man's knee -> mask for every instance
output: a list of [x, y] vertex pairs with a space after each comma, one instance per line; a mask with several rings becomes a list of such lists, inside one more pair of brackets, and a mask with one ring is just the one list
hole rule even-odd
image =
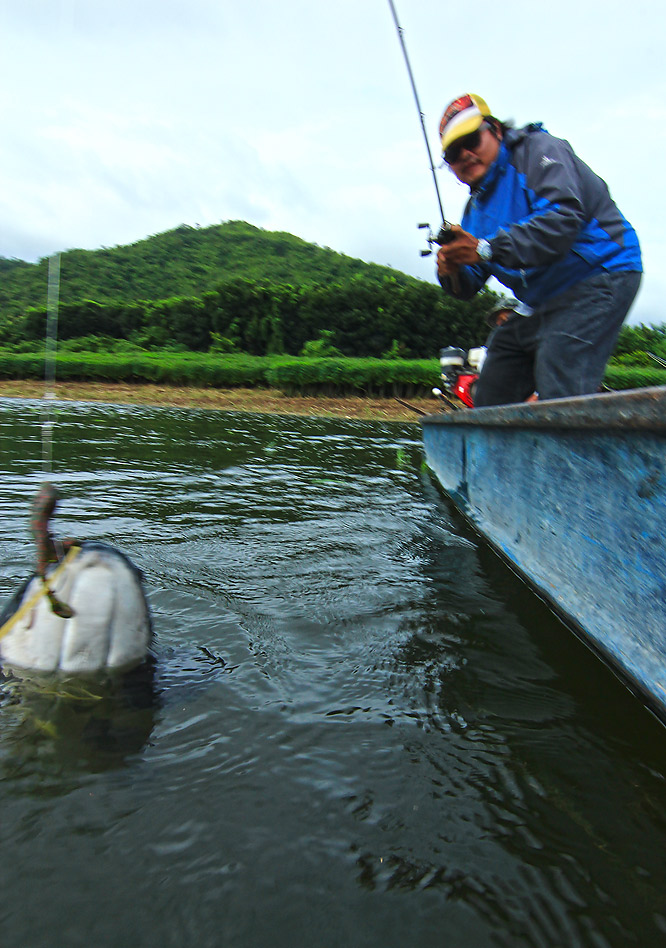
[[566, 332], [555, 332], [550, 334], [547, 341], [538, 355], [535, 368], [536, 388], [542, 400], [590, 394], [598, 390], [605, 365], [605, 359], [600, 360], [594, 346], [590, 341]]

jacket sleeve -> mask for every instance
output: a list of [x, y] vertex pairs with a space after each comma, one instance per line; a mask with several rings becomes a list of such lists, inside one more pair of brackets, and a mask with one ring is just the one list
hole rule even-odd
[[476, 295], [490, 277], [490, 269], [485, 266], [476, 265], [474, 266], [464, 266], [460, 267], [458, 272], [459, 278], [459, 289], [456, 293], [452, 287], [450, 278], [446, 277], [438, 278], [442, 287], [447, 294], [457, 299], [467, 301]]
[[544, 132], [530, 134], [517, 146], [514, 164], [521, 176], [529, 209], [526, 215], [505, 229], [501, 228], [490, 239], [494, 263], [509, 269], [523, 269], [547, 265], [566, 255], [586, 223], [587, 215], [584, 204], [586, 187], [581, 178], [581, 168], [585, 169], [588, 178], [593, 178], [603, 186], [603, 182], [576, 157], [569, 144]]

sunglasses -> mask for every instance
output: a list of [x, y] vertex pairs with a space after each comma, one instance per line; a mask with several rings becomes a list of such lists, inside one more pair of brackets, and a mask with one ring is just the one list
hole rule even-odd
[[477, 130], [457, 140], [448, 147], [443, 154], [444, 160], [449, 165], [455, 164], [459, 160], [463, 150], [475, 151], [480, 145], [482, 131], [491, 127], [487, 123], [483, 123]]

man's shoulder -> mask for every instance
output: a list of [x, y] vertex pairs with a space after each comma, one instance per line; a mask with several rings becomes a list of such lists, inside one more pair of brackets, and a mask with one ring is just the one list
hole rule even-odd
[[541, 122], [532, 122], [520, 127], [516, 127], [512, 124], [505, 126], [504, 139], [509, 147], [513, 147], [538, 134], [548, 134]]
[[505, 138], [508, 147], [514, 152], [518, 149], [535, 153], [546, 153], [550, 151], [572, 150], [570, 144], [565, 140], [557, 137], [548, 132], [541, 123], [531, 123], [520, 128], [509, 128], [506, 133]]
[[555, 137], [545, 130], [541, 123], [532, 123], [520, 129], [511, 129], [507, 131], [507, 144], [512, 153], [512, 163], [524, 171], [540, 174], [546, 171], [550, 165], [556, 165], [561, 164], [570, 165], [575, 156], [570, 144], [566, 140]]

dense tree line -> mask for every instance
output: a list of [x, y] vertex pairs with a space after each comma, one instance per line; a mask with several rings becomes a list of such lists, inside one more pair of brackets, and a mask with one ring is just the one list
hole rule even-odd
[[666, 326], [627, 325], [622, 328], [613, 357], [613, 362], [622, 365], [648, 366], [653, 367], [657, 364], [654, 356], [666, 362]]
[[[376, 281], [360, 275], [345, 283], [309, 284], [257, 283], [247, 279], [230, 280], [199, 297], [174, 297], [169, 299], [128, 303], [86, 301], [59, 305], [58, 335], [61, 340], [102, 335], [128, 341], [148, 350], [173, 346], [193, 351], [241, 351], [252, 355], [299, 354], [306, 344], [325, 335], [331, 346], [344, 356], [431, 358], [441, 346], [453, 343], [466, 347], [480, 344], [488, 330], [483, 321], [493, 295], [481, 294], [472, 302], [464, 303], [445, 297], [437, 286], [421, 282], [402, 283], [393, 277]], [[6, 318], [0, 329], [0, 345], [37, 344], [45, 338], [46, 308], [29, 308], [24, 314]]]

